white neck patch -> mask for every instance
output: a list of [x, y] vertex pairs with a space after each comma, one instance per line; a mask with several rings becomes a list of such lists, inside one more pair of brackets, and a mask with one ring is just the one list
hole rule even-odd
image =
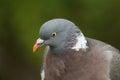
[[81, 49], [86, 50], [88, 48], [86, 39], [85, 38], [83, 34], [81, 33], [80, 35], [76, 37], [77, 43], [71, 48], [77, 51], [79, 51]]
[[45, 73], [44, 68], [41, 73], [41, 80], [44, 80], [45, 78]]

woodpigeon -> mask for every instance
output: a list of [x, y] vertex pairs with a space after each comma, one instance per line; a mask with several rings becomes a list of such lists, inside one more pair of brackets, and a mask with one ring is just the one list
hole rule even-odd
[[37, 41], [35, 45], [33, 46], [33, 50], [34, 52], [40, 47], [44, 45], [46, 45], [47, 46], [45, 52], [43, 62], [43, 68], [41, 72], [41, 80], [120, 80], [120, 57], [119, 53], [120, 53], [118, 49], [116, 49], [110, 45], [98, 40], [92, 39], [84, 36], [80, 29], [73, 23], [71, 21], [64, 19], [53, 19], [49, 21], [48, 21], [41, 26], [40, 31], [40, 36]]

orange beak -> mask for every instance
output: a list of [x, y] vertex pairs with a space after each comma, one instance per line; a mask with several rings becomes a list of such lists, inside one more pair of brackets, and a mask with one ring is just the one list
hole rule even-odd
[[36, 52], [38, 50], [39, 46], [40, 45], [35, 44], [33, 47], [33, 52]]
[[38, 38], [34, 46], [33, 47], [33, 52], [35, 52], [39, 49], [38, 48], [44, 45], [45, 41], [39, 38]]

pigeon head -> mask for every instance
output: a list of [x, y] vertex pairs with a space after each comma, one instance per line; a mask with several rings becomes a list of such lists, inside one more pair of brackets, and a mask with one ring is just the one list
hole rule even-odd
[[[72, 49], [76, 49], [77, 51], [77, 47], [81, 45], [81, 47], [84, 47], [86, 41], [82, 33], [78, 27], [73, 23], [72, 22], [65, 19], [55, 19], [51, 20], [47, 22], [42, 25], [39, 32], [40, 36], [37, 41], [33, 48], [33, 51], [35, 51], [40, 47], [43, 45], [51, 46], [50, 47], [51, 49], [56, 52], [62, 51], [62, 50], [70, 48]], [[79, 42], [80, 44], [77, 43]], [[82, 42], [82, 46], [81, 44]], [[83, 44], [84, 42], [84, 46]]]

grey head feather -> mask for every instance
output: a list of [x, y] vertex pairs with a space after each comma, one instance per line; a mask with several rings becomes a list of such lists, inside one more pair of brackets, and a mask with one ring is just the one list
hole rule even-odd
[[[81, 32], [79, 28], [73, 23], [72, 22], [65, 19], [54, 19], [49, 21], [45, 23], [44, 23], [40, 29], [40, 38], [47, 41], [46, 42], [45, 44], [50, 46], [52, 50], [58, 52], [71, 47], [76, 43], [76, 39], [75, 38], [79, 35], [80, 35]], [[51, 37], [51, 33], [52, 33], [55, 32], [58, 34], [54, 37]]]

